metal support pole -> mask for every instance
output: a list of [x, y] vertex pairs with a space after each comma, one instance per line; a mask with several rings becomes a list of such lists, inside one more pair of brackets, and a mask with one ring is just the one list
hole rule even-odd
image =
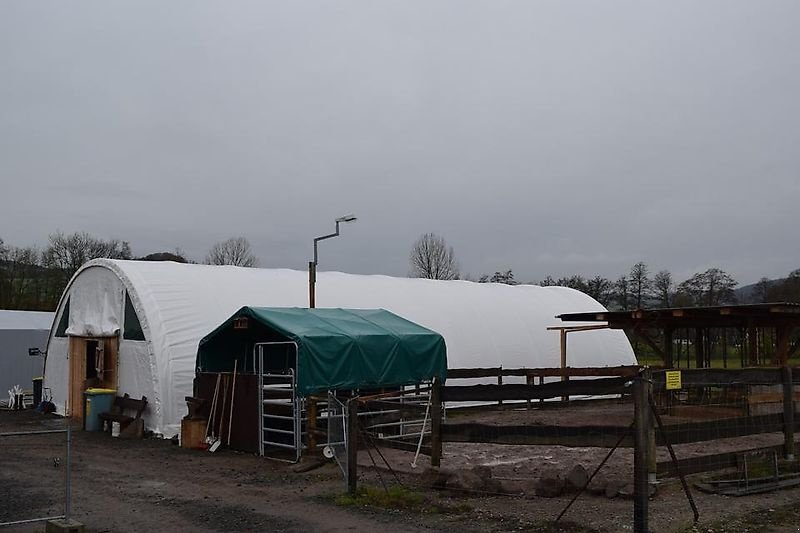
[[309, 308], [315, 308], [315, 294], [316, 272], [316, 263], [312, 260], [309, 264]]

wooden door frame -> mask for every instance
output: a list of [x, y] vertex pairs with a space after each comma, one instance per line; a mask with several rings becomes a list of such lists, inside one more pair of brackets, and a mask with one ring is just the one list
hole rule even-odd
[[86, 351], [87, 343], [91, 341], [102, 342], [104, 351], [104, 375], [101, 387], [117, 389], [119, 381], [119, 335], [113, 336], [98, 336], [88, 337], [70, 336], [68, 348], [69, 370], [68, 392], [66, 410], [67, 416], [77, 419], [84, 419], [84, 404], [83, 393], [85, 389], [84, 384], [86, 380]]

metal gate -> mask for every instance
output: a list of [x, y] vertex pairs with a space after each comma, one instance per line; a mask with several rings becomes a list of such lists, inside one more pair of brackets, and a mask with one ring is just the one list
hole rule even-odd
[[346, 480], [348, 474], [347, 457], [347, 416], [348, 414], [347, 405], [338, 399], [335, 391], [329, 391], [328, 395], [327, 410], [327, 448], [335, 460]]
[[[259, 386], [259, 420], [260, 428], [259, 455], [291, 462], [299, 461], [302, 450], [302, 436], [303, 400], [297, 396], [295, 370], [297, 354], [297, 345], [293, 342], [267, 342], [255, 344], [255, 348], [258, 364]], [[284, 360], [278, 365], [274, 353], [269, 354], [268, 351], [281, 346], [285, 347]], [[267, 361], [267, 355], [272, 355], [271, 361]]]

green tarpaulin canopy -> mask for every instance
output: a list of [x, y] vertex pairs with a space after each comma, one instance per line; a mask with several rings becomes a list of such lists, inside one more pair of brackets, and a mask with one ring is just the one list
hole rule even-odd
[[[412, 384], [438, 377], [444, 379], [447, 371], [446, 349], [443, 337], [437, 333], [382, 309], [328, 309], [244, 307], [199, 342], [197, 368], [203, 371], [230, 371], [236, 358], [240, 361], [240, 369], [247, 368], [254, 344], [261, 342], [293, 341], [297, 346], [296, 376], [298, 395], [303, 396], [331, 389], [341, 390], [395, 386]], [[239, 319], [247, 318], [246, 324]]]

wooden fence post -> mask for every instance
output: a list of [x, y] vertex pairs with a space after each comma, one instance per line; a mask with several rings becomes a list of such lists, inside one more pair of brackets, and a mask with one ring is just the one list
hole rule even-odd
[[648, 512], [649, 494], [648, 471], [649, 467], [651, 418], [649, 401], [650, 383], [646, 373], [644, 372], [634, 379], [633, 388], [635, 432], [634, 437], [634, 533], [648, 533]]
[[[503, 371], [502, 366], [498, 368], [497, 383], [501, 387], [503, 383]], [[503, 401], [502, 400], [498, 400], [498, 406], [502, 406], [503, 405]]]
[[[561, 377], [561, 381], [568, 381], [570, 376], [566, 373], [567, 363], [567, 333], [566, 329], [560, 329], [560, 365], [563, 372], [564, 372]], [[569, 402], [569, 396], [563, 396], [561, 399], [563, 403]]]
[[[534, 378], [530, 374], [526, 374], [526, 383], [529, 387], [530, 386], [534, 384]], [[529, 411], [532, 407], [531, 400], [529, 399], [527, 400], [526, 401], [526, 407]]]
[[441, 425], [442, 419], [441, 382], [439, 378], [434, 378], [431, 390], [431, 466], [439, 468], [442, 452]]
[[347, 408], [348, 413], [347, 420], [347, 489], [350, 494], [356, 494], [357, 490], [357, 470], [359, 425], [358, 420], [358, 398], [352, 398], [348, 401]]
[[783, 407], [784, 433], [785, 441], [784, 446], [785, 458], [788, 460], [794, 460], [794, 416], [795, 412], [794, 399], [794, 387], [792, 381], [792, 369], [787, 365], [781, 368], [783, 391]]

